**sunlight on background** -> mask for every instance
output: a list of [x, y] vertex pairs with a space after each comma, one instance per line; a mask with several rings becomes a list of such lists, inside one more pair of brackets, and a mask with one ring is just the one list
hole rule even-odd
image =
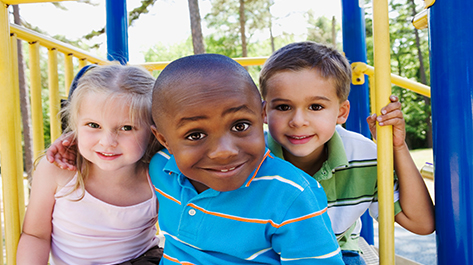
[[[142, 52], [147, 50], [154, 45], [158, 43], [169, 45], [186, 40], [190, 35], [190, 26], [188, 6], [186, 0], [159, 0], [152, 6], [147, 14], [143, 14], [129, 29], [129, 50], [130, 62], [135, 63], [145, 62]], [[95, 0], [96, 6], [75, 2], [64, 2], [60, 3], [68, 10], [62, 10], [49, 3], [33, 4], [25, 4], [20, 6], [20, 13], [23, 19], [51, 35], [63, 35], [72, 40], [80, 38], [93, 30], [99, 30], [105, 26], [105, 0]], [[307, 19], [303, 16], [308, 10], [312, 9], [316, 17], [323, 16], [329, 18], [336, 17], [337, 23], [341, 25], [341, 1], [311, 0], [275, 0], [275, 4], [271, 7], [271, 11], [274, 17], [273, 26], [273, 33], [276, 37], [284, 32], [296, 34], [302, 41], [307, 31]], [[203, 18], [211, 9], [211, 0], [200, 0], [199, 5], [202, 21], [202, 28], [204, 36], [210, 33]], [[102, 43], [98, 56], [106, 58], [106, 39], [103, 35], [93, 39], [90, 43]], [[140, 6], [140, 0], [127, 0], [127, 7], [128, 11]], [[269, 38], [269, 31], [259, 31], [259, 35], [253, 37], [264, 39]]]

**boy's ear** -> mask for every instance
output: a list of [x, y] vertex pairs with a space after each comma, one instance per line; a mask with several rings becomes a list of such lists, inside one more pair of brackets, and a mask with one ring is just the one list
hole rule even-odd
[[168, 145], [168, 144], [163, 134], [160, 133], [157, 129], [155, 125], [151, 125], [151, 128], [152, 132], [161, 145], [163, 146], [168, 150], [171, 155], [172, 153], [172, 152]]
[[345, 123], [348, 117], [350, 109], [350, 104], [348, 100], [346, 100], [340, 104], [339, 111], [337, 119], [337, 124], [341, 124]]
[[268, 102], [264, 101], [262, 102], [263, 106], [262, 104], [263, 109], [262, 107], [263, 122], [266, 124], [267, 124], [267, 118], [266, 107], [267, 103]]

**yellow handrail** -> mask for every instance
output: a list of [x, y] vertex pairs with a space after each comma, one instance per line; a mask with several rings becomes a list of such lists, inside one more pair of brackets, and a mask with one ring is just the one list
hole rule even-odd
[[[248, 66], [263, 65], [264, 63], [267, 59], [267, 57], [247, 57], [243, 58], [232, 58], [243, 66]], [[171, 62], [167, 61], [169, 62], [150, 62], [138, 64], [139, 65], [143, 67], [149, 71], [158, 70], [162, 70]]]
[[[403, 88], [408, 89], [417, 93], [425, 96], [430, 97], [430, 87], [420, 83], [411, 80], [391, 73], [390, 79], [392, 84], [396, 85]], [[366, 64], [362, 62], [355, 62], [351, 64], [353, 73], [356, 79], [356, 76], [365, 74], [372, 78], [374, 77], [374, 72], [375, 68]]]
[[71, 45], [67, 44], [46, 36], [40, 34], [36, 32], [17, 25], [11, 24], [10, 27], [11, 33], [17, 34], [18, 38], [26, 41], [30, 43], [40, 42], [40, 45], [49, 49], [57, 49], [57, 51], [66, 54], [66, 55], [71, 54], [75, 57], [81, 60], [86, 60], [93, 64], [105, 64], [108, 62], [87, 52], [81, 50]]
[[3, 0], [2, 2], [9, 5], [26, 4], [31, 3], [35, 3], [52, 2], [70, 1], [73, 1], [71, 0], [53, 0], [55, 1], [47, 0]]

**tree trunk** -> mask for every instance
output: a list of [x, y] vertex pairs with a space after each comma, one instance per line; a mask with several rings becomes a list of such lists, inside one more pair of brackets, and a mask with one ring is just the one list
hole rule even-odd
[[192, 38], [194, 54], [200, 54], [205, 53], [205, 49], [202, 32], [201, 25], [201, 20], [198, 2], [198, 0], [188, 0], [190, 19], [191, 24]]
[[334, 15], [332, 18], [332, 44], [335, 49], [337, 47], [336, 42], [336, 19]]
[[245, 0], [240, 0], [239, 12], [240, 28], [241, 39], [242, 51], [242, 57], [247, 57], [247, 47], [245, 31], [245, 26], [246, 22], [245, 15]]
[[272, 17], [270, 7], [271, 9], [271, 5], [268, 5], [269, 22], [269, 31], [270, 35], [271, 49], [272, 53], [276, 52], [275, 51], [275, 47], [274, 38], [272, 30]]
[[[431, 115], [430, 108], [429, 110], [430, 102], [430, 98], [425, 96], [424, 97], [424, 110], [427, 115], [426, 120], [427, 128], [426, 137], [427, 143], [427, 147], [432, 148], [433, 144], [432, 134]], [[414, 32], [416, 41], [416, 45], [418, 54], [419, 66], [419, 70], [421, 81], [423, 84], [427, 84], [427, 81], [425, 71], [425, 67], [424, 67], [422, 51], [420, 45], [420, 40], [418, 30], [414, 27]], [[417, 14], [414, 0], [409, 0], [409, 1], [411, 5], [413, 18]]]
[[[18, 46], [17, 53], [18, 58], [19, 88], [22, 122], [24, 142], [24, 161], [25, 170], [27, 174], [28, 178], [28, 188], [31, 187], [32, 174], [33, 166], [33, 151], [31, 123], [29, 94], [28, 87], [26, 86], [24, 66], [24, 62], [22, 52], [22, 44], [21, 40], [18, 40]], [[20, 25], [21, 23], [18, 5], [13, 5], [14, 23]]]

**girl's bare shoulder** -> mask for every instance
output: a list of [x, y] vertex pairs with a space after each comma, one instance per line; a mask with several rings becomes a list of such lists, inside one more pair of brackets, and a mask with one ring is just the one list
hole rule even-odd
[[51, 188], [55, 186], [56, 187], [55, 191], [56, 191], [63, 187], [74, 177], [77, 172], [59, 168], [59, 167], [52, 163], [48, 162], [44, 156], [38, 163], [35, 167], [33, 174], [33, 182], [43, 182], [44, 185], [48, 185]]

